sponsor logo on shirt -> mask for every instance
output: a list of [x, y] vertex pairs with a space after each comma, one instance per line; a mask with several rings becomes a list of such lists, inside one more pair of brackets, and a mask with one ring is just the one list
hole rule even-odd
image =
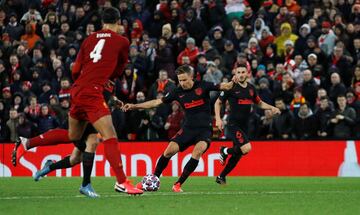
[[184, 105], [185, 109], [188, 109], [203, 105], [205, 103], [203, 99], [198, 99], [200, 100], [193, 100], [192, 102], [186, 103]]
[[201, 95], [203, 91], [202, 90], [201, 88], [197, 88], [196, 90], [195, 88], [195, 94], [197, 95]]
[[253, 101], [250, 99], [238, 99], [238, 104], [244, 105], [249, 104], [253, 104]]

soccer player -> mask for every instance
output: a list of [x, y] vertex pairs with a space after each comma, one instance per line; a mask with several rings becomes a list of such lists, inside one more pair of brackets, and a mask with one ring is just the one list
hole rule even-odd
[[220, 184], [226, 184], [226, 175], [230, 173], [236, 165], [242, 156], [247, 154], [251, 149], [251, 145], [247, 136], [247, 128], [252, 104], [257, 104], [262, 109], [269, 109], [275, 114], [281, 113], [279, 109], [264, 102], [260, 98], [257, 94], [255, 87], [248, 82], [248, 71], [246, 65], [239, 65], [234, 71], [239, 83], [235, 84], [231, 90], [221, 93], [215, 104], [215, 111], [216, 125], [221, 131], [223, 128], [223, 124], [220, 115], [220, 111], [223, 104], [228, 100], [230, 107], [230, 113], [228, 118], [229, 134], [229, 138], [232, 139], [233, 147], [229, 148], [223, 147], [220, 148], [220, 160], [223, 166], [225, 165], [228, 154], [232, 155], [222, 172], [216, 179], [216, 182]]
[[[77, 77], [71, 91], [71, 106], [69, 114], [69, 128], [68, 137], [69, 141], [75, 141], [80, 140], [89, 121], [101, 135], [103, 139], [105, 157], [106, 157], [115, 173], [116, 177], [115, 190], [121, 192], [126, 192], [130, 194], [143, 194], [142, 190], [137, 189], [127, 180], [123, 170], [118, 147], [116, 135], [109, 109], [102, 94], [107, 81], [118, 77], [121, 75], [128, 60], [129, 42], [126, 38], [116, 33], [120, 30], [119, 20], [121, 15], [117, 9], [111, 7], [105, 9], [102, 16], [103, 26], [102, 30], [95, 32], [87, 37], [82, 44], [73, 67], [73, 72]], [[84, 195], [95, 193], [90, 183], [88, 185], [79, 187], [81, 191]], [[94, 158], [94, 153], [88, 156], [83, 156], [83, 162], [92, 163]]]
[[[169, 144], [161, 156], [156, 166], [154, 174], [159, 177], [168, 164], [171, 157], [180, 151], [181, 152], [185, 150], [191, 145], [195, 145], [195, 146], [192, 152], [192, 156], [184, 168], [180, 177], [173, 186], [172, 189], [175, 192], [182, 192], [181, 186], [192, 172], [195, 170], [203, 153], [207, 150], [210, 145], [210, 141], [212, 133], [212, 127], [210, 97], [209, 95], [210, 91], [230, 90], [233, 86], [233, 82], [226, 83], [222, 83], [218, 85], [209, 82], [201, 81], [194, 81], [194, 72], [191, 66], [184, 65], [179, 67], [176, 71], [180, 86], [167, 94], [161, 99], [156, 99], [137, 104], [126, 104], [123, 106], [123, 110], [148, 109], [156, 107], [164, 103], [168, 104], [176, 100], [181, 104], [185, 111], [185, 116], [184, 123], [182, 127], [175, 136], [171, 139]], [[136, 186], [140, 188], [141, 184]]]

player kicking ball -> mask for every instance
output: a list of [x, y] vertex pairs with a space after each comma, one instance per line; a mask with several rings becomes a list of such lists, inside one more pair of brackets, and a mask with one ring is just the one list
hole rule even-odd
[[[68, 140], [64, 142], [80, 140], [88, 123], [92, 124], [95, 129], [100, 133], [103, 139], [105, 157], [109, 162], [112, 169], [114, 170], [116, 177], [115, 189], [123, 190], [126, 192], [134, 194], [141, 194], [144, 192], [136, 188], [127, 180], [123, 170], [117, 139], [110, 112], [102, 94], [106, 86], [107, 80], [111, 80], [120, 77], [128, 61], [129, 41], [124, 37], [118, 34], [120, 30], [120, 12], [115, 8], [111, 7], [104, 9], [102, 16], [103, 26], [102, 30], [95, 32], [87, 37], [82, 44], [73, 67], [73, 74], [77, 74], [77, 78], [71, 89], [71, 107], [69, 113], [69, 123]], [[94, 152], [90, 156], [83, 157], [89, 159], [82, 162], [93, 163], [94, 157]], [[55, 138], [66, 138], [66, 136], [59, 137], [58, 133]]]
[[[179, 151], [182, 152], [192, 145], [195, 145], [190, 159], [185, 166], [180, 177], [175, 183], [171, 189], [175, 192], [183, 192], [181, 186], [196, 168], [203, 153], [209, 148], [212, 134], [212, 127], [210, 99], [210, 91], [230, 90], [233, 86], [234, 82], [222, 83], [218, 85], [210, 82], [200, 81], [194, 81], [193, 74], [194, 76], [193, 67], [186, 65], [178, 67], [176, 71], [180, 86], [167, 94], [161, 99], [156, 99], [137, 104], [126, 104], [123, 108], [124, 111], [139, 109], [149, 109], [157, 107], [163, 103], [171, 104], [175, 100], [179, 102], [185, 111], [185, 119], [182, 127], [174, 137], [170, 140], [169, 144], [161, 156], [156, 166], [154, 174], [159, 177], [168, 164], [171, 157], [178, 153]], [[141, 190], [141, 182], [136, 186]]]
[[[246, 65], [239, 65], [234, 71], [239, 83], [235, 84], [234, 85], [231, 90], [222, 92], [221, 93], [215, 104], [215, 110], [216, 126], [221, 130], [223, 129], [223, 125], [220, 113], [222, 105], [228, 101], [230, 106], [230, 111], [228, 119], [229, 133], [229, 139], [231, 139], [233, 143], [233, 147], [229, 148], [223, 147], [220, 148], [220, 160], [222, 165], [226, 165], [220, 175], [216, 179], [217, 184], [226, 184], [226, 176], [232, 171], [239, 161], [242, 156], [247, 154], [251, 149], [251, 145], [247, 136], [247, 127], [249, 120], [251, 110], [253, 104], [257, 104], [258, 108], [271, 110], [273, 114], [280, 114], [280, 110], [277, 108], [262, 101], [258, 95], [254, 86], [248, 83], [248, 73]], [[232, 156], [226, 164], [226, 162], [228, 155]]]

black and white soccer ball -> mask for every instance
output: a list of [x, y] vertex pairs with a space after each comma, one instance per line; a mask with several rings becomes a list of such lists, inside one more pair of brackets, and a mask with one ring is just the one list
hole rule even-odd
[[160, 187], [160, 182], [159, 178], [155, 175], [151, 174], [147, 174], [149, 175], [144, 176], [141, 183], [142, 183], [142, 189], [145, 191], [157, 191]]

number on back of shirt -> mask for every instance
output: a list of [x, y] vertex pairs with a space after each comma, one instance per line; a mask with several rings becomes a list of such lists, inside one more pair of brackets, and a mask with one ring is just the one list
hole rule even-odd
[[105, 43], [105, 39], [100, 39], [90, 54], [90, 58], [93, 59], [93, 63], [97, 63], [102, 57], [101, 53]]

